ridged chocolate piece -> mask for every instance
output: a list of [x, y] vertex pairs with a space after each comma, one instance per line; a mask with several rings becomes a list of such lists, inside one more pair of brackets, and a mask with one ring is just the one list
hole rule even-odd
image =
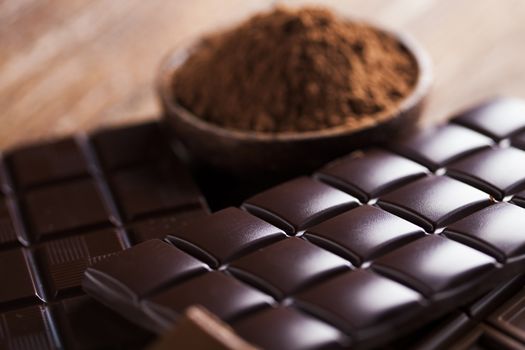
[[[81, 288], [81, 281], [86, 268], [140, 242], [170, 234], [189, 220], [207, 215], [207, 208], [184, 163], [173, 154], [169, 145], [165, 142], [159, 125], [155, 122], [133, 126], [103, 130], [87, 136], [79, 135], [55, 141], [21, 147], [4, 152], [0, 164], [0, 349], [18, 350], [41, 349], [89, 349], [142, 348], [152, 339], [151, 334], [136, 326], [84, 294]], [[192, 257], [192, 264], [185, 268], [190, 274], [209, 268], [205, 264]]]
[[[270, 349], [306, 349], [384, 346], [398, 337], [397, 344], [410, 343], [400, 337], [428, 323], [439, 332], [433, 339], [433, 331], [406, 336], [430, 348], [440, 347], [492, 309], [504, 286], [483, 296], [499, 283], [505, 283], [525, 269], [524, 198], [525, 170], [519, 161], [523, 153], [514, 137], [525, 129], [525, 102], [501, 99], [467, 111], [445, 125], [423, 131], [392, 145], [353, 153], [328, 165], [313, 176], [294, 179], [256, 195], [246, 201], [241, 209], [227, 208], [195, 222], [168, 236], [166, 240], [146, 242], [86, 269], [83, 287], [90, 295], [155, 332], [166, 330], [191, 304], [200, 304], [226, 321], [244, 338], [255, 345]], [[523, 334], [509, 329], [519, 324], [524, 307], [516, 300], [511, 314], [491, 320], [515, 339]], [[161, 250], [174, 257], [172, 262], [162, 263], [157, 256]], [[201, 268], [189, 274], [187, 268], [202, 263]], [[154, 283], [143, 275], [162, 276]], [[135, 273], [141, 263], [140, 274]]]

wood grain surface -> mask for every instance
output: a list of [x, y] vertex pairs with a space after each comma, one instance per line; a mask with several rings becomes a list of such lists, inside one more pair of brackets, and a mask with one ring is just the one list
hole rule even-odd
[[[259, 10], [268, 8], [277, 2], [257, 0], [188, 0], [0, 0], [0, 149], [23, 143], [105, 125], [124, 123], [157, 117], [158, 108], [153, 86], [159, 62], [168, 51], [192, 37], [231, 24]], [[510, 95], [525, 97], [525, 0], [459, 0], [449, 1], [427, 0], [334, 0], [311, 2], [332, 7], [342, 14], [370, 20], [393, 29], [412, 33], [428, 51], [434, 63], [435, 83], [425, 117], [426, 122], [438, 121], [456, 109], [492, 95]], [[293, 6], [302, 5], [306, 1], [283, 1]]]

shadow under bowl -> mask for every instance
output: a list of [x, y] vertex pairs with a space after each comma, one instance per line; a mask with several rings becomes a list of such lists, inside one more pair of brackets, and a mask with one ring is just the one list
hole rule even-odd
[[432, 80], [431, 64], [427, 54], [411, 37], [378, 28], [396, 38], [414, 59], [418, 73], [417, 80], [411, 93], [399, 102], [396, 109], [377, 114], [371, 124], [357, 127], [341, 126], [313, 131], [272, 133], [228, 129], [205, 121], [178, 103], [172, 87], [175, 71], [183, 64], [196, 46], [189, 45], [173, 51], [162, 64], [157, 81], [157, 87], [163, 111], [163, 115], [169, 135], [182, 142], [188, 151], [193, 162], [218, 171], [239, 177], [254, 176], [261, 178], [284, 178], [312, 171], [329, 161], [357, 149], [401, 137], [415, 128], [422, 111]]

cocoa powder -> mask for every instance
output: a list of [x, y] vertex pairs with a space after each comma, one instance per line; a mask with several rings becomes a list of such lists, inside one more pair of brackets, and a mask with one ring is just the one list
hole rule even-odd
[[306, 8], [295, 10], [279, 7], [270, 12], [256, 15], [235, 28], [207, 37], [194, 49], [187, 60], [175, 73], [173, 81], [174, 97], [179, 103], [204, 120], [227, 128], [268, 132], [309, 131], [345, 125], [358, 126], [381, 114], [395, 109], [400, 100], [410, 93], [417, 79], [417, 67], [413, 58], [401, 44], [392, 36], [366, 24], [340, 19], [327, 10], [316, 8]]

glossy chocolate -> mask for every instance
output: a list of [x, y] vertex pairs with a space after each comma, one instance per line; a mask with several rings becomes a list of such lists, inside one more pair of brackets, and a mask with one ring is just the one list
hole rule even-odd
[[[522, 223], [525, 197], [515, 179], [525, 176], [519, 165], [510, 180], [499, 174], [500, 162], [506, 164], [523, 151], [508, 147], [509, 139], [496, 143], [485, 133], [458, 124], [449, 124], [416, 134], [385, 149], [363, 150], [328, 165], [311, 178], [301, 177], [269, 189], [248, 199], [240, 209], [228, 208], [179, 228], [164, 241], [145, 242], [86, 270], [83, 286], [87, 292], [132, 320], [156, 332], [169, 328], [188, 306], [201, 304], [222, 318], [255, 345], [270, 349], [303, 348], [369, 347], [402, 344], [428, 349], [446, 347], [474, 326], [522, 283], [520, 278], [508, 282], [524, 269]], [[519, 302], [514, 302], [510, 316], [497, 319], [498, 325], [516, 339], [509, 328], [521, 323]], [[137, 265], [146, 261], [152, 276], [160, 277], [154, 283], [134, 274]], [[481, 170], [469, 168], [473, 175], [457, 177], [461, 163], [472, 158]], [[202, 264], [197, 272], [180, 277], [178, 271], [192, 256], [192, 262]], [[173, 263], [160, 263], [155, 255], [164, 250], [177, 251]], [[135, 291], [131, 297], [120, 291], [136, 289], [143, 283], [150, 291], [144, 297]], [[495, 202], [493, 186], [505, 190], [505, 202]], [[478, 175], [492, 186], [481, 186], [470, 180]], [[408, 333], [424, 326], [430, 327], [420, 333]], [[312, 331], [297, 335], [301, 327]], [[494, 165], [483, 170], [483, 161]]]
[[448, 227], [445, 234], [450, 237], [466, 244], [474, 246], [478, 249], [487, 253], [493, 256], [502, 262], [519, 259], [521, 260], [525, 259], [525, 242], [523, 242], [525, 223], [525, 209], [510, 203], [501, 202], [492, 205], [465, 218], [453, 224]]
[[450, 165], [447, 172], [452, 176], [483, 190], [489, 193], [499, 200], [510, 194], [514, 193], [518, 190], [525, 188], [525, 151], [511, 147], [505, 148], [489, 149], [476, 153]]
[[326, 348], [336, 349], [341, 348], [341, 344], [345, 339], [344, 335], [334, 327], [294, 308], [286, 307], [280, 307], [267, 309], [250, 318], [242, 320], [234, 324], [234, 330], [245, 339], [259, 345], [265, 349], [278, 349], [280, 348], [293, 350], [306, 349], [322, 349]]
[[279, 229], [272, 225], [242, 210], [235, 208], [226, 208], [210, 216], [206, 217], [187, 226], [176, 233], [169, 236], [170, 240], [190, 251], [204, 260], [209, 264], [216, 267], [237, 257], [276, 241], [285, 237], [284, 233]]
[[[102, 262], [97, 266], [104, 266], [106, 282], [108, 284], [114, 283], [113, 288], [116, 294], [122, 294], [122, 297], [126, 297], [136, 301], [154, 291], [166, 281], [174, 281], [189, 276], [207, 271], [207, 265], [203, 263], [175, 247], [158, 240], [150, 240], [136, 246], [136, 249], [128, 249], [120, 254], [119, 264], [115, 265], [110, 262]], [[155, 266], [165, 267], [160, 269]]]
[[241, 278], [245, 278], [255, 284], [260, 283], [260, 288], [268, 291], [278, 298], [291, 294], [328, 275], [350, 268], [348, 262], [340, 257], [302, 239], [294, 237], [279, 242], [248, 255], [230, 264], [229, 270]]
[[463, 156], [476, 151], [493, 145], [493, 142], [487, 137], [467, 128], [452, 124], [446, 125], [422, 131], [393, 144], [391, 146], [395, 151], [433, 170], [443, 167], [448, 163]]
[[373, 268], [416, 289], [427, 295], [436, 297], [441, 292], [452, 293], [454, 288], [458, 287], [462, 288], [487, 274], [494, 272], [495, 263], [494, 259], [476, 250], [441, 236], [435, 235], [430, 235], [410, 243], [374, 261]]
[[391, 212], [417, 224], [430, 232], [446, 225], [462, 217], [491, 204], [487, 194], [475, 188], [445, 176], [430, 175], [402, 187], [381, 197], [378, 202], [379, 206], [384, 208]]
[[357, 205], [357, 200], [353, 197], [341, 191], [309, 178], [305, 177], [301, 177], [277, 186], [252, 197], [243, 204], [244, 208], [283, 229], [288, 233], [292, 234], [309, 226], [319, 222]]
[[306, 237], [317, 244], [346, 257], [356, 265], [361, 265], [365, 262], [396, 248], [410, 241], [424, 236], [424, 231], [419, 227], [401, 218], [374, 206], [364, 205], [352, 210], [348, 211], [311, 228], [306, 231]]
[[269, 306], [274, 301], [271, 297], [248, 285], [240, 282], [236, 279], [222, 272], [216, 271], [201, 275], [147, 298], [144, 302], [144, 306], [146, 311], [154, 321], [161, 327], [165, 327], [177, 319], [177, 316], [183, 312], [186, 308], [193, 304], [201, 305], [222, 319], [229, 321], [245, 313]]
[[498, 140], [508, 137], [525, 128], [525, 101], [516, 98], [502, 97], [481, 104], [469, 109], [454, 117], [452, 121], [478, 131], [491, 137]]
[[401, 184], [410, 182], [416, 178], [424, 176], [428, 171], [425, 167], [415, 162], [385, 150], [377, 149], [371, 149], [366, 152], [366, 157], [364, 152], [355, 152], [347, 157], [337, 160], [329, 164], [319, 171], [316, 175], [324, 181], [347, 192], [359, 198], [363, 203]]
[[358, 270], [345, 273], [322, 283], [298, 295], [297, 302], [300, 306], [338, 326], [358, 339], [364, 335], [370, 336], [387, 324], [393, 329], [398, 322], [420, 313], [423, 308], [423, 298], [419, 293], [399, 283], [390, 280], [368, 270]]

